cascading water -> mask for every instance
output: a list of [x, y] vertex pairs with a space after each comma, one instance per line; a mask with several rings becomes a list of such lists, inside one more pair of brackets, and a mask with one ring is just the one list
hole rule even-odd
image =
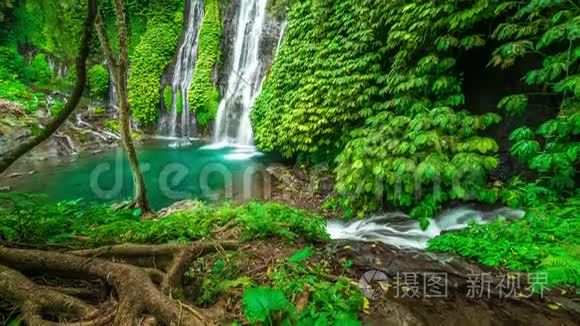
[[264, 75], [264, 69], [259, 57], [260, 41], [265, 28], [267, 0], [240, 0], [240, 7], [232, 56], [233, 62], [228, 78], [226, 91], [219, 106], [215, 127], [214, 143], [241, 145], [251, 146], [253, 142], [253, 137], [250, 119], [251, 108], [256, 97], [259, 93]]
[[468, 208], [456, 208], [444, 212], [431, 221], [427, 229], [423, 231], [417, 221], [402, 213], [389, 213], [348, 223], [340, 220], [332, 220], [328, 222], [327, 231], [332, 239], [339, 239], [359, 241], [376, 241], [402, 248], [425, 249], [428, 241], [445, 231], [456, 230], [464, 228], [472, 221], [481, 224], [490, 222], [500, 216], [510, 219], [515, 219], [523, 217], [525, 211], [505, 208], [484, 212]]
[[192, 81], [198, 54], [198, 42], [200, 29], [204, 13], [204, 0], [190, 0], [190, 7], [187, 19], [187, 24], [183, 41], [178, 51], [176, 64], [171, 82], [171, 105], [168, 109], [168, 112], [162, 116], [160, 126], [160, 134], [166, 136], [172, 137], [189, 138], [195, 135], [195, 116], [190, 113], [188, 97], [188, 92]]

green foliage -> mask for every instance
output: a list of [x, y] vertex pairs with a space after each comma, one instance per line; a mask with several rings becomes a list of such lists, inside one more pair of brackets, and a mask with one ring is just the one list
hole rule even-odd
[[0, 196], [0, 239], [18, 242], [37, 243], [63, 243], [75, 245], [78, 238], [89, 239], [80, 244], [84, 246], [129, 242], [138, 243], [151, 243], [184, 242], [211, 237], [214, 229], [232, 221], [230, 225], [239, 227], [241, 231], [241, 240], [246, 241], [275, 237], [293, 241], [299, 239], [310, 241], [328, 241], [328, 236], [325, 231], [325, 221], [322, 217], [274, 203], [263, 204], [251, 203], [236, 207], [226, 205], [216, 208], [199, 204], [199, 208], [189, 212], [180, 212], [159, 220], [140, 220], [140, 211], [124, 210], [114, 210], [107, 206], [89, 204], [76, 200], [54, 204], [45, 203], [42, 197], [26, 195], [9, 194]]
[[513, 95], [505, 97], [498, 103], [498, 108], [503, 109], [510, 115], [520, 115], [525, 112], [528, 103], [528, 99], [526, 95]]
[[16, 48], [0, 46], [0, 61], [2, 64], [0, 67], [0, 98], [16, 102], [24, 105], [27, 110], [32, 111], [35, 109], [38, 100], [18, 78], [23, 74], [25, 65], [22, 57], [17, 53]]
[[149, 24], [138, 45], [137, 45], [131, 58], [131, 69], [128, 83], [129, 91], [129, 100], [131, 105], [134, 118], [141, 123], [147, 125], [151, 125], [157, 121], [161, 99], [160, 89], [161, 77], [167, 64], [171, 62], [181, 30], [183, 16], [175, 15], [174, 21], [170, 22], [162, 22], [154, 21]]
[[537, 172], [542, 182], [556, 189], [574, 190], [578, 160], [579, 86], [580, 49], [576, 44], [579, 37], [579, 8], [564, 1], [507, 2], [502, 0], [470, 2], [413, 1], [402, 7], [400, 3], [374, 0], [354, 1], [327, 1], [323, 6], [312, 0], [298, 0], [292, 2], [287, 33], [252, 113], [256, 144], [263, 150], [280, 152], [286, 157], [305, 158], [312, 162], [336, 160], [337, 196], [328, 206], [345, 208], [345, 216], [362, 215], [389, 206], [407, 208], [424, 223], [448, 200], [477, 200], [493, 203], [498, 194], [488, 187], [487, 174], [498, 167], [498, 146], [492, 139], [479, 136], [490, 126], [500, 121], [498, 114], [490, 113], [477, 116], [469, 113], [462, 89], [462, 73], [455, 64], [457, 57], [468, 56], [472, 50], [494, 42], [500, 44], [491, 56], [489, 66], [510, 67], [522, 58], [543, 57], [542, 67], [529, 71], [522, 77], [527, 86], [498, 102], [498, 108], [511, 115], [523, 115], [539, 93], [552, 94], [561, 100], [558, 116], [536, 130], [520, 130], [513, 137], [512, 153]]
[[192, 83], [189, 92], [189, 97], [190, 109], [196, 113], [198, 124], [203, 127], [207, 127], [208, 123], [215, 118], [218, 108], [220, 100], [218, 89], [212, 82], [212, 74], [220, 56], [221, 50], [220, 46], [222, 31], [222, 27], [219, 3], [219, 0], [205, 0], [205, 12], [199, 36], [198, 58], [195, 66], [195, 70]]
[[89, 86], [93, 95], [99, 98], [104, 98], [107, 94], [109, 87], [109, 73], [107, 69], [101, 64], [97, 64], [90, 68], [88, 72], [88, 80]]
[[255, 323], [256, 322], [266, 322], [270, 325], [274, 324], [271, 317], [276, 313], [282, 311], [286, 311], [290, 305], [289, 301], [285, 298], [284, 293], [280, 290], [261, 287], [263, 288], [253, 288], [247, 289], [244, 293], [243, 301], [244, 313], [249, 322]]
[[31, 61], [29, 65], [25, 68], [24, 75], [25, 80], [30, 83], [38, 83], [44, 85], [48, 83], [52, 77], [52, 73], [45, 55], [43, 54], [37, 54]]
[[56, 116], [62, 110], [63, 110], [66, 104], [66, 103], [64, 100], [60, 99], [58, 100], [56, 100], [50, 107], [50, 112], [51, 116]]
[[[377, 23], [387, 29], [388, 33], [382, 50], [390, 60], [386, 75], [379, 78], [376, 82], [384, 98], [378, 102], [368, 116], [364, 125], [350, 133], [351, 139], [337, 158], [337, 182], [336, 189], [341, 197], [339, 204], [347, 209], [347, 216], [354, 210], [360, 216], [387, 206], [394, 207], [415, 207], [410, 211], [412, 216], [421, 220], [424, 227], [427, 223], [426, 219], [434, 216], [446, 200], [480, 200], [488, 202], [495, 202], [495, 196], [487, 187], [487, 173], [496, 168], [498, 164], [496, 154], [498, 147], [494, 140], [477, 135], [491, 125], [500, 121], [500, 117], [492, 113], [476, 116], [465, 112], [460, 73], [455, 67], [455, 57], [459, 51], [485, 44], [479, 35], [466, 36], [460, 42], [455, 35], [461, 35], [473, 29], [476, 24], [488, 16], [490, 8], [480, 3], [465, 5], [424, 1], [411, 3], [403, 10], [395, 3], [384, 4], [385, 14]], [[473, 16], [473, 11], [481, 13]]]
[[[541, 68], [527, 71], [523, 77], [526, 84], [541, 91], [546, 95], [554, 95], [561, 104], [553, 109], [558, 112], [555, 118], [546, 121], [534, 131], [528, 128], [514, 129], [510, 138], [512, 142], [511, 153], [537, 173], [539, 182], [554, 189], [570, 193], [576, 188], [576, 168], [580, 162], [578, 152], [580, 148], [577, 139], [580, 132], [580, 67], [578, 63], [580, 56], [580, 48], [575, 46], [580, 38], [580, 8], [563, 1], [531, 1], [527, 3], [515, 3], [505, 9], [510, 14], [505, 22], [498, 25], [491, 38], [506, 42], [495, 51], [490, 63], [496, 66], [506, 67], [515, 64], [520, 58], [534, 55], [543, 59]], [[504, 98], [499, 104], [499, 108], [505, 108], [508, 114], [514, 115], [525, 113], [528, 97], [525, 93]]]
[[[250, 288], [245, 291], [243, 300], [244, 312], [245, 317], [251, 322], [262, 322], [268, 325], [277, 324], [302, 325], [361, 325], [356, 314], [363, 309], [364, 299], [359, 289], [346, 279], [341, 277], [336, 281], [330, 281], [325, 277], [326, 273], [325, 258], [318, 253], [313, 257], [312, 248], [308, 247], [295, 253], [285, 262], [275, 268], [269, 275], [272, 288]], [[311, 291], [307, 305], [299, 311], [292, 304], [288, 302], [287, 298], [295, 298], [303, 295], [305, 291]], [[310, 257], [319, 259], [319, 263], [313, 264], [306, 261]]]
[[120, 123], [118, 119], [108, 119], [103, 122], [105, 128], [110, 130], [118, 134], [120, 134]]
[[172, 90], [171, 86], [167, 85], [163, 90], [163, 100], [164, 106], [166, 110], [170, 110], [171, 109], [172, 97]]
[[286, 157], [305, 156], [309, 159], [332, 160], [337, 151], [341, 149], [349, 138], [349, 134], [372, 110], [372, 98], [379, 94], [375, 81], [381, 77], [381, 56], [378, 51], [378, 40], [375, 35], [374, 25], [376, 20], [370, 6], [353, 0], [341, 1], [327, 1], [324, 6], [315, 6], [316, 1], [304, 0], [294, 2], [289, 13], [289, 21], [283, 41], [262, 91], [252, 111], [252, 123], [255, 133], [255, 140], [260, 149], [268, 151], [278, 151]]
[[23, 74], [24, 68], [24, 60], [18, 53], [14, 47], [0, 46], [0, 61], [2, 64], [0, 67], [0, 80], [10, 80], [17, 79], [19, 75]]
[[43, 100], [43, 94], [32, 93], [28, 87], [24, 84], [18, 81], [10, 80], [0, 80], [0, 98], [16, 102], [22, 104], [29, 113], [36, 111], [40, 102]]
[[39, 102], [43, 100], [43, 94], [37, 94], [33, 92], [19, 79], [24, 73], [27, 68], [22, 57], [18, 53], [14, 47], [8, 47], [0, 46], [0, 62], [2, 63], [0, 66], [0, 98], [16, 102], [22, 104], [28, 112], [33, 112], [37, 109]]
[[257, 285], [250, 277], [241, 275], [243, 268], [243, 259], [239, 259], [245, 255], [238, 252], [232, 253], [225, 253], [213, 261], [202, 258], [196, 260], [193, 264], [188, 272], [186, 272], [185, 276], [194, 280], [202, 275], [203, 277], [200, 292], [202, 293], [196, 298], [196, 303], [200, 305], [214, 305], [219, 295], [226, 293], [229, 289], [236, 288], [247, 288]]
[[544, 201], [534, 208], [529, 209], [522, 219], [511, 222], [499, 220], [483, 225], [472, 224], [462, 231], [446, 233], [430, 241], [428, 246], [429, 250], [443, 251], [462, 255], [466, 257], [475, 259], [486, 265], [497, 267], [503, 267], [522, 272], [542, 272], [548, 274], [548, 285], [565, 285], [580, 286], [580, 238], [577, 233], [580, 228], [580, 214], [578, 210], [580, 199], [577, 195], [562, 203], [548, 203]]

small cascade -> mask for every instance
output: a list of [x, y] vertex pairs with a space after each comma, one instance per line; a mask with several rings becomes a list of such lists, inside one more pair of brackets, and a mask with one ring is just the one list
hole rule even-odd
[[50, 56], [47, 56], [47, 61], [50, 68], [53, 74], [61, 79], [65, 79], [68, 74], [69, 70], [69, 69], [68, 65], [59, 62]]
[[198, 54], [198, 41], [200, 29], [204, 13], [203, 0], [190, 0], [190, 6], [187, 18], [187, 24], [183, 41], [178, 50], [177, 58], [171, 83], [171, 104], [167, 109], [168, 112], [162, 115], [159, 130], [159, 135], [175, 138], [189, 138], [195, 135], [196, 131], [196, 124], [195, 117], [190, 111], [188, 99], [188, 92], [192, 81]]
[[112, 77], [110, 77], [109, 86], [110, 84], [108, 98], [109, 101], [108, 108], [115, 111], [118, 111], [117, 102], [117, 95], [115, 87], [113, 87], [113, 84]]
[[464, 229], [472, 221], [479, 224], [487, 223], [501, 216], [507, 219], [517, 219], [523, 217], [525, 211], [505, 208], [484, 212], [468, 208], [455, 208], [443, 212], [430, 222], [426, 230], [420, 228], [419, 222], [402, 213], [389, 213], [351, 222], [347, 222], [339, 220], [330, 220], [327, 225], [327, 231], [332, 239], [339, 239], [359, 241], [376, 241], [402, 248], [425, 249], [428, 241], [446, 231]]
[[281, 46], [283, 40], [287, 25], [287, 24], [286, 20], [282, 25], [281, 27], [280, 34], [278, 40], [278, 44], [277, 42], [275, 53], [277, 54]]
[[264, 67], [259, 58], [260, 41], [265, 29], [267, 1], [245, 0], [240, 0], [240, 7], [232, 56], [233, 62], [228, 78], [226, 91], [219, 106], [216, 121], [214, 143], [242, 145], [253, 145], [253, 137], [250, 119], [250, 112], [254, 101], [261, 89], [261, 85], [264, 75]]

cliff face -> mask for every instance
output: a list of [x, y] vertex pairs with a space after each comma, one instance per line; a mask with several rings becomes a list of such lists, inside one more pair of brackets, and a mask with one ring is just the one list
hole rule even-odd
[[[221, 45], [221, 59], [216, 74], [217, 80], [222, 98], [226, 91], [228, 77], [233, 68], [232, 65], [233, 60], [232, 56], [240, 7], [240, 0], [222, 0], [222, 18], [224, 30]], [[278, 41], [282, 31], [283, 21], [277, 17], [268, 12], [266, 19], [266, 26], [260, 41], [260, 49], [261, 77], [265, 76], [272, 64]]]
[[[235, 72], [233, 65], [234, 60], [233, 56], [238, 23], [240, 15], [241, 5], [240, 0], [220, 0], [220, 8], [222, 20], [223, 32], [221, 40], [221, 57], [212, 74], [212, 84], [218, 86], [222, 98], [226, 96], [227, 88], [228, 78], [232, 72]], [[259, 42], [259, 55], [260, 67], [259, 78], [263, 79], [266, 75], [272, 64], [276, 50], [282, 31], [283, 19], [268, 12], [265, 23], [265, 27]], [[171, 103], [164, 103], [163, 91], [166, 87], [171, 85], [175, 69], [178, 52], [177, 49], [173, 60], [166, 68], [161, 80], [161, 87], [159, 91], [161, 95], [161, 101], [160, 106], [161, 114], [166, 114], [170, 109]], [[213, 134], [214, 121], [211, 121], [206, 128], [198, 129], [198, 136], [206, 138]], [[188, 17], [191, 9], [191, 5], [190, 1], [185, 1], [185, 17]], [[178, 49], [184, 40], [183, 34], [178, 43]], [[187, 26], [184, 23], [184, 31]], [[246, 33], [250, 33], [249, 29]]]

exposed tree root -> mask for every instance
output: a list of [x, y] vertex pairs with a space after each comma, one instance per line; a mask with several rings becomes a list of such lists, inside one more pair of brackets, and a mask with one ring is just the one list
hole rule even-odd
[[[0, 246], [0, 297], [18, 307], [22, 318], [29, 325], [182, 325], [209, 325], [213, 322], [206, 317], [204, 313], [178, 300], [183, 292], [182, 287], [183, 275], [194, 259], [210, 253], [237, 249], [239, 245], [235, 242], [210, 243], [206, 242], [196, 242], [186, 245], [118, 245], [78, 251], [62, 252], [9, 248]], [[87, 291], [83, 289], [51, 287], [35, 283], [24, 274], [40, 272], [47, 274], [60, 275], [78, 278], [100, 279], [108, 284], [114, 290], [111, 294], [110, 302], [96, 306], [79, 298], [87, 295]]]

